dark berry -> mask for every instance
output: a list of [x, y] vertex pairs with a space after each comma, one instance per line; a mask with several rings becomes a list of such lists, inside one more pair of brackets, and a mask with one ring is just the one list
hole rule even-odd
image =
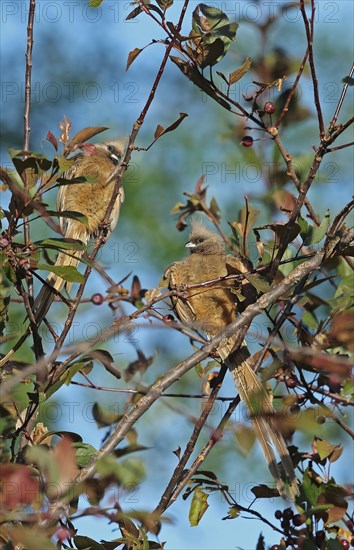
[[295, 514], [293, 518], [293, 522], [294, 526], [301, 526], [306, 520], [306, 516], [303, 514]]
[[250, 147], [252, 146], [254, 141], [252, 137], [253, 136], [244, 136], [241, 141], [241, 144], [245, 147]]
[[320, 424], [324, 424], [326, 421], [326, 417], [322, 415], [320, 415], [315, 419], [316, 423]]
[[340, 541], [344, 549], [347, 550], [350, 548], [350, 544], [348, 540], [344, 539], [343, 539]]
[[100, 305], [104, 302], [104, 298], [101, 293], [97, 293], [93, 295], [91, 299], [92, 303], [96, 305]]
[[271, 550], [280, 550], [280, 545], [274, 544], [276, 545], [272, 545], [270, 549]]
[[284, 519], [288, 521], [292, 519], [294, 515], [294, 513], [292, 509], [290, 508], [286, 508], [283, 513], [283, 515]]
[[315, 535], [315, 541], [318, 546], [321, 546], [322, 543], [325, 539], [325, 532], [322, 530], [318, 531], [317, 531]]
[[297, 404], [292, 405], [289, 409], [291, 414], [297, 414], [299, 413], [301, 409], [299, 405]]
[[276, 519], [280, 520], [281, 519], [283, 514], [282, 514], [281, 510], [276, 510], [274, 514]]
[[264, 106], [264, 109], [265, 113], [272, 114], [275, 112], [275, 106], [273, 102], [266, 102]]

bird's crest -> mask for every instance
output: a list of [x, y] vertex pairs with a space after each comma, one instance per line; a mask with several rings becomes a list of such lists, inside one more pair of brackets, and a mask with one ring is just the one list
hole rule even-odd
[[192, 218], [191, 221], [191, 229], [189, 237], [191, 241], [195, 241], [198, 238], [202, 237], [206, 240], [218, 241], [222, 242], [221, 237], [216, 233], [205, 226], [201, 218]]

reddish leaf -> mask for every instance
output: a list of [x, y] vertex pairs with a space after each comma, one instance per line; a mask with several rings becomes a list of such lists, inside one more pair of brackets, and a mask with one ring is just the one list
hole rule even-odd
[[53, 134], [52, 132], [48, 131], [46, 138], [46, 140], [47, 140], [52, 144], [56, 151], [58, 151], [58, 144], [57, 140]]
[[38, 480], [31, 475], [31, 468], [26, 465], [7, 463], [0, 464], [0, 477], [2, 481], [1, 486], [0, 499], [0, 503], [10, 510], [17, 508], [22, 505], [32, 505], [37, 499], [39, 492], [39, 485]]

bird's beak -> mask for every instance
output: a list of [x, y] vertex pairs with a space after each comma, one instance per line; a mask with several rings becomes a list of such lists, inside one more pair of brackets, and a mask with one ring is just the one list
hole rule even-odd
[[186, 243], [185, 246], [186, 247], [188, 248], [192, 248], [196, 247], [196, 244], [190, 241]]

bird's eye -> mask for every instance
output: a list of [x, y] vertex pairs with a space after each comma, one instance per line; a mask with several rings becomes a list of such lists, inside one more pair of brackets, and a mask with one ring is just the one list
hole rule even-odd
[[107, 149], [109, 153], [109, 157], [116, 166], [119, 162], [121, 157], [122, 156], [118, 154], [116, 149], [111, 145], [109, 145], [108, 144]]
[[201, 243], [204, 242], [204, 238], [201, 237], [197, 239], [197, 243]]

